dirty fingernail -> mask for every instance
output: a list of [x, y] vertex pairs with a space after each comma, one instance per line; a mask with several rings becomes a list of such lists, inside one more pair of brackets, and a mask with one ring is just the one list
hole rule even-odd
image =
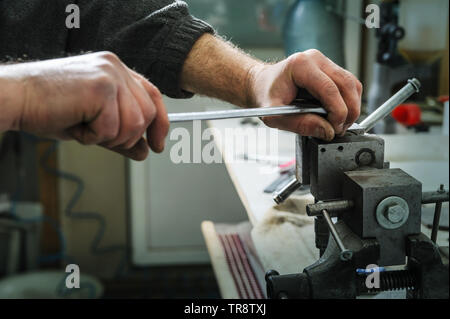
[[315, 129], [315, 133], [314, 136], [318, 138], [326, 140], [327, 139], [327, 135], [325, 129], [322, 127], [318, 127]]

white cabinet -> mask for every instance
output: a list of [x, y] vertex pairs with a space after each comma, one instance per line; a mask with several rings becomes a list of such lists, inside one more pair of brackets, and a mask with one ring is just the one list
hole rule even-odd
[[[132, 258], [135, 265], [180, 264], [205, 263], [209, 260], [205, 245], [201, 233], [200, 225], [203, 220], [234, 223], [248, 219], [243, 207], [229, 177], [224, 164], [185, 163], [175, 164], [170, 160], [170, 148], [180, 140], [171, 141], [168, 137], [166, 143], [166, 148], [163, 154], [153, 154], [144, 162], [129, 162], [129, 191], [131, 219]], [[186, 100], [163, 99], [169, 112], [177, 112], [200, 111], [206, 106], [218, 105], [229, 107], [224, 103], [207, 98], [196, 97]], [[177, 127], [184, 127], [191, 133], [191, 158], [192, 156], [192, 123], [179, 123], [171, 126], [171, 130]]]

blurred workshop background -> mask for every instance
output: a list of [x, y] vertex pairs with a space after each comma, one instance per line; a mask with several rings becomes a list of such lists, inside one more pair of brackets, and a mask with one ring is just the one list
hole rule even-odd
[[[12, 280], [17, 288], [35, 283], [36, 289], [21, 290], [17, 296], [32, 297], [176, 298], [217, 298], [221, 296], [200, 226], [204, 220], [230, 224], [244, 222], [249, 218], [224, 164], [173, 164], [168, 151], [160, 155], [152, 155], [144, 163], [135, 163], [99, 147], [84, 147], [75, 142], [57, 142], [17, 132], [8, 132], [0, 134], [0, 294], [8, 294], [1, 287]], [[380, 134], [415, 134], [419, 132], [448, 136], [448, 59], [448, 0], [373, 1], [335, 0], [187, 0], [192, 14], [210, 23], [223, 36], [254, 56], [267, 61], [276, 61], [295, 52], [316, 47], [333, 60], [356, 75], [364, 83], [363, 116], [381, 104], [412, 76], [420, 78], [424, 89], [409, 104], [397, 110], [394, 116], [375, 129]], [[213, 107], [232, 107], [224, 103], [201, 96], [186, 100], [164, 99], [169, 112], [195, 111]], [[62, 288], [65, 266], [73, 263], [79, 265], [86, 289], [73, 293]], [[382, 7], [381, 29], [365, 27], [366, 7], [370, 4], [378, 4]], [[192, 131], [192, 123], [175, 125]], [[167, 151], [174, 142], [168, 140]]]

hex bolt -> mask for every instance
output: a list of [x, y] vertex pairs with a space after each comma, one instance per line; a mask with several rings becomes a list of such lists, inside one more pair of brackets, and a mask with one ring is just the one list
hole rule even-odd
[[376, 220], [380, 226], [386, 229], [397, 229], [406, 223], [409, 217], [409, 209], [408, 204], [403, 198], [395, 196], [391, 196], [384, 199], [377, 205], [376, 212]]
[[386, 211], [385, 215], [388, 220], [394, 224], [401, 222], [404, 217], [406, 213], [402, 206], [398, 205], [393, 205], [389, 207], [388, 207]]

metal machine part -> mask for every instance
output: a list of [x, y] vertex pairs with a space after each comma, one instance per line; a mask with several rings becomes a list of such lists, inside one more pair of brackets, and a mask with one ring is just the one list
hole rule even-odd
[[[370, 170], [359, 170], [344, 172], [342, 178], [342, 186], [340, 198], [351, 200], [355, 203], [353, 208], [342, 214], [341, 218], [352, 231], [361, 238], [376, 238], [380, 245], [380, 256], [377, 262], [379, 266], [401, 265], [405, 264], [406, 253], [404, 248], [406, 236], [420, 234], [422, 186], [420, 182], [399, 169], [372, 169]], [[404, 209], [408, 209], [408, 217], [396, 223], [391, 223], [388, 219], [389, 214], [388, 210], [390, 206], [394, 207], [395, 203]]]
[[309, 137], [298, 136], [296, 140], [296, 176], [298, 181], [304, 185], [310, 185], [312, 195], [319, 201], [336, 199], [340, 197], [340, 189], [343, 172], [370, 167], [378, 169], [385, 168], [384, 155], [384, 140], [374, 135], [366, 135], [365, 133], [372, 128], [374, 124], [382, 119], [389, 114], [396, 106], [404, 101], [420, 88], [420, 82], [416, 79], [410, 79], [408, 83], [371, 115], [366, 118], [361, 124], [355, 125], [349, 129], [345, 136], [337, 137], [331, 142], [324, 141]]
[[282, 275], [273, 270], [266, 272], [267, 296], [274, 299], [353, 299], [360, 295], [378, 293], [384, 291], [406, 290], [408, 298], [434, 299], [441, 298], [448, 298], [449, 292], [448, 288], [449, 272], [448, 264], [443, 263], [437, 246], [423, 234], [408, 236], [406, 242], [406, 248], [409, 258], [405, 269], [399, 270], [384, 271], [379, 274], [379, 287], [368, 288], [366, 284], [368, 274], [358, 274], [356, 269], [364, 269], [369, 265], [374, 264], [379, 253], [379, 245], [376, 240], [362, 240], [352, 232], [341, 220], [335, 225], [340, 237], [343, 238], [344, 244], [351, 248], [353, 252], [353, 258], [349, 261], [344, 261], [339, 258], [340, 250], [331, 236], [326, 250], [322, 257], [314, 264], [304, 269], [303, 273]]
[[275, 193], [274, 197], [274, 201], [278, 204], [282, 203], [283, 202], [295, 191], [301, 187], [300, 183], [294, 175], [289, 182], [279, 191]]
[[[407, 289], [409, 298], [449, 298], [448, 265], [441, 256], [439, 247], [433, 241], [421, 233], [421, 203], [436, 203], [435, 222], [438, 226], [440, 203], [449, 200], [448, 192], [442, 188], [435, 192], [422, 192], [422, 184], [400, 169], [390, 169], [388, 163], [384, 162], [384, 140], [378, 136], [365, 134], [378, 121], [388, 114], [399, 103], [403, 101], [416, 91], [420, 85], [414, 78], [402, 89], [365, 120], [354, 132], [350, 130], [346, 135], [327, 142], [308, 137], [296, 137], [297, 148], [296, 152], [297, 166], [296, 176], [299, 184], [309, 184], [316, 203], [307, 205], [308, 216], [315, 216], [315, 225], [316, 247], [320, 249], [320, 259], [300, 274], [280, 275], [273, 270], [266, 275], [268, 296], [274, 298], [354, 298], [361, 294], [378, 292], [384, 290]], [[372, 265], [377, 267], [400, 266], [405, 270], [395, 271], [387, 271], [380, 273], [380, 288], [373, 289], [366, 285], [367, 275], [357, 273], [357, 269], [365, 269]], [[331, 217], [337, 217], [337, 223], [332, 222]]]

